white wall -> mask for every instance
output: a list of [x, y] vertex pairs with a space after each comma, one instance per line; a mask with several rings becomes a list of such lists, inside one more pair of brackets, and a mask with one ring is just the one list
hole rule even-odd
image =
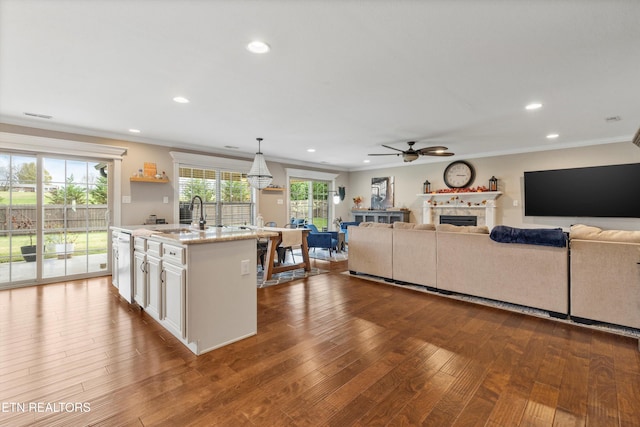
[[[472, 159], [465, 159], [474, 166], [476, 177], [471, 186], [488, 186], [488, 179], [494, 174], [499, 180], [499, 190], [504, 193], [497, 201], [498, 210], [497, 223], [517, 227], [562, 227], [566, 229], [572, 224], [581, 223], [612, 229], [640, 230], [640, 219], [626, 218], [533, 217], [525, 217], [523, 203], [523, 179], [525, 171], [608, 165], [640, 162], [640, 149], [628, 142], [558, 150]], [[442, 162], [423, 164], [415, 164], [399, 167], [365, 171], [351, 172], [348, 186], [349, 200], [356, 195], [365, 196], [365, 206], [370, 205], [370, 185], [372, 177], [395, 176], [395, 206], [411, 208], [411, 222], [422, 222], [422, 200], [415, 195], [422, 192], [422, 184], [427, 178], [432, 184], [432, 190], [446, 188], [443, 178], [444, 168], [453, 160], [448, 158]], [[513, 206], [514, 201], [518, 201], [518, 207]]]
[[[584, 223], [611, 229], [640, 230], [640, 219], [624, 218], [525, 217], [523, 209], [523, 171], [607, 165], [640, 162], [640, 149], [630, 142], [482, 158], [466, 159], [475, 167], [476, 177], [472, 186], [487, 185], [489, 179], [493, 174], [499, 179], [499, 190], [505, 193], [497, 200], [498, 210], [497, 223], [518, 227], [561, 227], [568, 228], [571, 224]], [[122, 163], [122, 196], [131, 196], [131, 204], [122, 205], [122, 225], [142, 224], [151, 213], [170, 222], [177, 222], [177, 218], [173, 218], [173, 206], [175, 177], [171, 176], [172, 166], [171, 150], [188, 151], [174, 148], [24, 127], [0, 123], [0, 131], [127, 147], [127, 152]], [[395, 207], [409, 208], [411, 212], [410, 222], [422, 222], [422, 200], [415, 195], [422, 192], [422, 184], [427, 178], [432, 184], [432, 190], [446, 188], [443, 179], [444, 168], [451, 162], [451, 157], [439, 162], [422, 164], [413, 163], [405, 165], [398, 159], [399, 167], [353, 172], [334, 171], [338, 175], [336, 186], [346, 186], [346, 200], [335, 207], [335, 215], [346, 221], [351, 220], [352, 198], [359, 195], [364, 197], [366, 206], [370, 205], [370, 184], [373, 177], [395, 176]], [[286, 191], [281, 194], [260, 194], [258, 208], [266, 221], [276, 221], [280, 226], [288, 221], [286, 205]], [[160, 171], [165, 170], [170, 177], [170, 184], [129, 183], [129, 177], [144, 165], [145, 161], [155, 162]], [[290, 167], [304, 170], [302, 166], [268, 162], [268, 166], [274, 177], [273, 183], [287, 187], [285, 168]], [[169, 197], [169, 204], [162, 203], [164, 195]], [[513, 207], [514, 200], [518, 201], [519, 206]], [[283, 205], [278, 204], [278, 199], [283, 199]], [[322, 172], [332, 172], [318, 167]]]

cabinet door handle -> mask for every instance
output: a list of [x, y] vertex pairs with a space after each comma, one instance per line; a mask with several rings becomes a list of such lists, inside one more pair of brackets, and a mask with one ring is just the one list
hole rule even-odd
[[166, 271], [164, 270], [162, 270], [160, 275], [160, 279], [161, 283], [164, 283], [165, 281]]
[[169, 251], [169, 255], [171, 255], [175, 256], [176, 254], [176, 252]]

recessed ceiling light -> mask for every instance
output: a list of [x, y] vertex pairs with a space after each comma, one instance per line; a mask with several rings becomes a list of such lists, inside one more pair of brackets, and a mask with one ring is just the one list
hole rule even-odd
[[555, 139], [559, 137], [559, 134], [555, 133], [551, 133], [546, 136], [547, 139]]
[[129, 132], [134, 133], [138, 133], [142, 132], [138, 129], [132, 129], [134, 128], [130, 129], [129, 128]]
[[312, 148], [310, 148], [306, 150], [308, 151], [306, 152], [312, 153], [316, 152], [316, 149]]
[[174, 101], [178, 103], [189, 103], [189, 100], [186, 98], [181, 96], [177, 96], [173, 98]]
[[542, 107], [542, 104], [540, 103], [531, 103], [525, 106], [526, 111], [527, 110], [534, 110], [538, 109]]
[[251, 52], [253, 53], [260, 54], [266, 53], [270, 51], [270, 46], [266, 43], [258, 40], [254, 40], [248, 44], [246, 48]]
[[363, 159], [363, 163], [370, 163], [370, 160], [369, 159], [365, 159], [364, 161]]

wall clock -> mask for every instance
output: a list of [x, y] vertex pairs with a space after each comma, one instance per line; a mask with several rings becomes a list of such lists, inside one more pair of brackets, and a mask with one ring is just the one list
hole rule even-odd
[[475, 176], [475, 172], [471, 164], [464, 161], [454, 161], [445, 168], [444, 175], [444, 183], [450, 188], [464, 188], [470, 185], [473, 181]]

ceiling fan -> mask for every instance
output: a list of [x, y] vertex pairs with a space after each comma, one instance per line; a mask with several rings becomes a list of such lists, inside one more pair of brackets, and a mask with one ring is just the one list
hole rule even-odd
[[447, 152], [448, 148], [443, 146], [437, 146], [425, 147], [417, 150], [413, 148], [415, 141], [408, 141], [409, 148], [406, 150], [402, 150], [392, 147], [383, 144], [382, 146], [393, 150], [398, 151], [398, 153], [374, 154], [367, 154], [370, 156], [381, 156], [394, 155], [398, 156], [402, 155], [404, 162], [411, 162], [417, 159], [420, 155], [429, 156], [453, 156], [455, 153]]

